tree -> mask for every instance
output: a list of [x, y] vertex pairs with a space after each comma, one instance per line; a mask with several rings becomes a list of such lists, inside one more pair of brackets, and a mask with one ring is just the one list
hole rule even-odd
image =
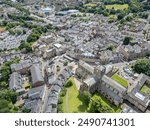
[[1, 81], [0, 83], [0, 87], [7, 88], [8, 85], [6, 81]]
[[15, 91], [11, 90], [3, 89], [5, 90], [1, 90], [0, 93], [0, 99], [2, 99], [12, 102], [13, 104], [16, 103], [17, 99], [17, 93]]
[[124, 46], [125, 45], [128, 45], [132, 39], [131, 37], [125, 37], [123, 41]]
[[150, 60], [148, 59], [143, 59], [141, 60], [137, 60], [136, 62], [132, 67], [134, 72], [138, 73], [140, 73], [138, 74], [143, 73], [147, 75], [150, 76]]
[[58, 112], [63, 112], [62, 108], [62, 104], [58, 104], [57, 109]]
[[26, 30], [23, 29], [23, 34], [26, 34]]
[[58, 100], [58, 104], [62, 104], [63, 102], [63, 100], [61, 96]]
[[109, 45], [111, 46], [107, 47], [107, 50], [113, 51], [115, 48], [115, 46], [113, 45]]
[[113, 113], [114, 111], [111, 107], [103, 103], [101, 99], [97, 98], [93, 99], [92, 97], [89, 107], [89, 112], [94, 113]]
[[128, 21], [130, 21], [134, 18], [131, 16], [127, 16], [126, 19]]
[[64, 61], [64, 66], [67, 66], [68, 64], [67, 60], [65, 63]]
[[21, 30], [17, 30], [14, 32], [18, 35], [22, 34], [22, 31]]
[[81, 96], [84, 102], [88, 107], [91, 99], [91, 94], [87, 91], [85, 91], [81, 93]]
[[[19, 62], [19, 58], [13, 58], [13, 59], [4, 63], [0, 70], [0, 71], [2, 78], [1, 77], [2, 81], [1, 79], [0, 84], [1, 88], [6, 88], [6, 84], [8, 82], [9, 76], [11, 72], [10, 65], [14, 63], [18, 63]], [[3, 80], [4, 82], [2, 82]], [[6, 83], [4, 83], [5, 81]], [[3, 87], [3, 85], [4, 85], [4, 86]], [[7, 86], [8, 88], [8, 85]]]
[[36, 33], [31, 33], [27, 38], [27, 42], [34, 42], [38, 40], [40, 36], [40, 34]]
[[60, 97], [64, 97], [66, 95], [67, 89], [65, 88], [63, 88], [60, 93]]
[[0, 113], [9, 113], [11, 108], [12, 108], [12, 106], [9, 101], [1, 99], [0, 100]]
[[29, 113], [30, 111], [30, 109], [28, 109], [25, 107], [23, 107], [22, 110], [23, 113]]
[[73, 84], [71, 80], [69, 80], [65, 85], [66, 88], [68, 88], [72, 86]]

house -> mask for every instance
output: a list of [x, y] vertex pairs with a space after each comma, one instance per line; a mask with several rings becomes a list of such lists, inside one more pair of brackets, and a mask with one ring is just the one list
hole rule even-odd
[[45, 84], [44, 79], [42, 75], [41, 70], [39, 64], [33, 64], [30, 69], [31, 71], [32, 82], [32, 86], [35, 87], [41, 86]]
[[38, 86], [40, 87], [33, 88], [28, 91], [27, 95], [27, 99], [25, 101], [25, 105], [24, 105], [26, 108], [31, 110], [31, 113], [38, 113], [42, 111], [42, 104], [43, 104], [46, 92], [46, 86]]
[[26, 60], [22, 61], [20, 63], [16, 64], [11, 64], [11, 71], [14, 72], [23, 73], [23, 74], [30, 70], [31, 64], [32, 66], [32, 61], [30, 60]]
[[122, 59], [122, 55], [116, 52], [113, 52], [109, 50], [104, 50], [106, 51], [101, 51], [100, 54], [100, 63], [104, 65], [110, 63], [110, 62], [113, 63], [117, 63], [121, 61]]
[[15, 72], [14, 72], [10, 75], [9, 82], [9, 89], [14, 90], [22, 89], [22, 84], [21, 75], [19, 73]]
[[60, 91], [60, 87], [58, 85], [54, 85], [53, 87], [52, 85], [52, 91], [49, 92], [48, 99], [45, 112], [48, 113], [56, 113], [57, 111], [58, 97], [59, 93], [58, 92]]
[[135, 45], [131, 46], [133, 45], [123, 45], [119, 47], [119, 50], [121, 54], [123, 54], [124, 59], [127, 60], [132, 60], [136, 59], [140, 57], [144, 57], [145, 55], [145, 53], [142, 47], [136, 44]]
[[56, 56], [56, 49], [54, 48], [49, 48], [51, 49], [47, 49], [44, 54], [44, 58], [52, 58]]

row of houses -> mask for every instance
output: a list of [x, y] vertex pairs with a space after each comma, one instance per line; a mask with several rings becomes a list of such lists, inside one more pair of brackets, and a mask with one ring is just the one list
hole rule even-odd
[[[51, 84], [49, 84], [51, 87], [48, 95], [48, 99], [46, 105], [45, 112], [48, 113], [56, 113], [57, 111], [57, 107], [59, 96], [59, 94], [61, 90], [64, 86], [66, 82], [69, 78], [71, 75], [71, 74], [68, 68], [65, 68], [59, 75], [58, 77], [53, 80], [50, 80], [53, 82], [48, 82]], [[49, 77], [55, 77], [53, 76], [55, 75], [51, 76]]]
[[30, 110], [31, 113], [37, 113], [42, 112], [42, 108], [43, 110], [42, 106], [44, 103], [45, 96], [46, 94], [46, 90], [47, 90], [45, 85], [41, 86], [40, 86], [30, 89], [27, 93], [27, 97], [25, 98], [27, 98], [24, 103], [24, 107]]
[[137, 44], [133, 45], [125, 45], [119, 46], [119, 51], [122, 55], [123, 53], [123, 58], [126, 60], [133, 60], [139, 58], [145, 57], [150, 51], [150, 42], [145, 43], [144, 45], [144, 43], [141, 45]]

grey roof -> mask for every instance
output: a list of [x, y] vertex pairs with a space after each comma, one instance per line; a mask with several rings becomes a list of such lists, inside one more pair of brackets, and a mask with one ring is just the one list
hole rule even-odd
[[40, 109], [42, 104], [42, 100], [44, 96], [45, 92], [45, 86], [41, 86], [39, 87], [33, 88], [29, 90], [27, 94], [28, 94], [28, 97], [25, 101], [25, 107], [31, 110], [31, 113], [34, 113], [32, 112], [36, 113], [40, 112]]
[[61, 90], [61, 88], [57, 85], [53, 85], [51, 89], [51, 91], [54, 91], [59, 93]]
[[55, 84], [61, 87], [63, 87], [63, 82], [61, 80], [57, 80], [56, 79]]
[[38, 98], [42, 99], [45, 89], [45, 86], [41, 86], [39, 87], [33, 88], [28, 91], [28, 93], [27, 93], [29, 98], [32, 99], [38, 99]]
[[21, 80], [21, 75], [19, 73], [15, 72], [13, 72], [10, 77], [9, 82], [9, 88], [14, 90], [21, 89], [22, 88], [21, 83], [22, 85]]
[[115, 89], [121, 93], [124, 93], [126, 90], [127, 89], [112, 79], [105, 75], [102, 77], [102, 81], [109, 85], [110, 86], [114, 89]]
[[83, 82], [86, 84], [90, 87], [96, 84], [97, 83], [97, 79], [93, 77], [87, 79]]
[[42, 103], [41, 100], [37, 99], [38, 100], [29, 100], [27, 101], [26, 99], [25, 106], [25, 107], [31, 110], [31, 113], [39, 113], [40, 111], [40, 107]]
[[40, 81], [40, 82], [44, 82], [44, 80], [42, 76], [39, 64], [33, 64], [31, 68], [32, 84], [33, 83], [34, 84]]
[[132, 87], [132, 91], [131, 89], [128, 93], [128, 95], [134, 99], [134, 100], [138, 102], [144, 106], [148, 107], [146, 106], [148, 106], [150, 102], [150, 98], [149, 95], [147, 95], [143, 93], [140, 92], [140, 90], [145, 83], [146, 81], [150, 82], [150, 77], [149, 77], [144, 74], [140, 74], [138, 78], [138, 82], [136, 82]]
[[91, 66], [85, 62], [80, 60], [79, 63], [79, 65], [92, 74], [94, 73], [94, 67]]
[[25, 68], [29, 68], [30, 67], [32, 63], [31, 60], [25, 60], [23, 61], [19, 62], [21, 63], [15, 64], [11, 64], [11, 70], [13, 71], [17, 71]]
[[53, 75], [49, 77], [48, 78], [48, 83], [50, 84], [54, 84], [56, 79], [57, 78]]
[[100, 89], [106, 93], [106, 94], [112, 98], [114, 98], [112, 99], [120, 103], [122, 102], [122, 97], [121, 97], [116, 93], [114, 93], [116, 92], [112, 90], [104, 85], [101, 85]]
[[49, 104], [57, 105], [58, 101], [58, 98], [56, 97], [50, 97], [48, 100], [48, 104], [51, 105]]

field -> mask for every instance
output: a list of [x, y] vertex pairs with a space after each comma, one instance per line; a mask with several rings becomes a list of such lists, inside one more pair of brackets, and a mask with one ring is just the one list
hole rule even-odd
[[66, 95], [63, 97], [63, 101], [62, 108], [64, 113], [74, 113], [81, 112], [85, 112], [87, 111], [87, 107], [84, 103], [83, 99], [80, 97], [79, 92], [76, 87], [76, 85], [74, 81], [74, 78], [69, 79], [72, 81], [73, 85], [69, 88], [67, 88], [67, 92], [68, 91]]
[[113, 9], [114, 8], [116, 10], [121, 10], [128, 9], [129, 5], [127, 4], [119, 5], [121, 4], [115, 4], [111, 5], [106, 5], [106, 9]]
[[145, 84], [141, 89], [140, 91], [145, 94], [149, 95], [150, 97], [150, 85]]
[[0, 33], [4, 32], [5, 31], [5, 27], [0, 27]]
[[[88, 112], [88, 106], [84, 103], [84, 99], [80, 96], [79, 92], [76, 87], [76, 85], [74, 81], [74, 78], [70, 78], [69, 80], [71, 80], [73, 84], [71, 87], [67, 88], [67, 92], [68, 91], [66, 95], [63, 98], [62, 109], [63, 113], [83, 113]], [[115, 112], [117, 113], [121, 111], [120, 105], [119, 107], [115, 106], [112, 104], [104, 97], [100, 94], [99, 93], [95, 93], [92, 97], [92, 99], [97, 98], [101, 99], [102, 103], [104, 103], [106, 105], [110, 106], [114, 111]]]
[[90, 7], [96, 7], [97, 5], [93, 3], [88, 3], [90, 4], [86, 4], [83, 6]]
[[116, 74], [115, 73], [112, 77], [112, 79], [119, 83], [120, 84], [124, 87], [128, 87], [128, 82], [124, 79], [123, 78]]

